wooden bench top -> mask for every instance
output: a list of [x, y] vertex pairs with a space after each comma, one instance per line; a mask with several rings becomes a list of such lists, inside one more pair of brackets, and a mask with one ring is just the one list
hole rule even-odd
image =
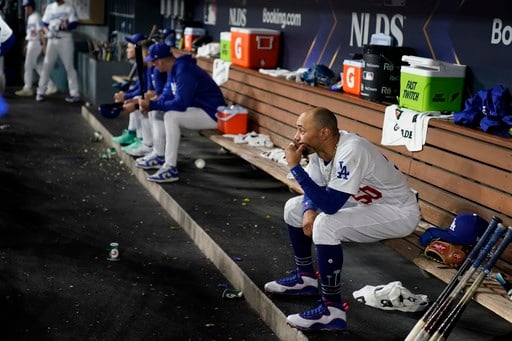
[[118, 83], [121, 83], [129, 80], [130, 78], [128, 76], [120, 75], [113, 75], [112, 78], [112, 80]]
[[299, 184], [292, 178], [287, 177], [289, 172], [287, 166], [261, 156], [262, 152], [271, 150], [272, 148], [250, 146], [246, 144], [240, 144], [234, 143], [232, 138], [223, 137], [217, 130], [204, 130], [200, 133], [207, 137], [227, 150], [237, 155], [248, 162], [272, 176], [286, 185], [292, 190], [298, 193], [303, 193], [303, 192]]

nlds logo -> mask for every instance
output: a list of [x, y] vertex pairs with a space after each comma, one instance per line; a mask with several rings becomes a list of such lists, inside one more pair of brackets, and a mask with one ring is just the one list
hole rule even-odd
[[[350, 46], [354, 46], [354, 38], [356, 46], [361, 47], [365, 44], [368, 44], [372, 33], [383, 33], [387, 35], [390, 35], [395, 38], [398, 46], [403, 46], [403, 34], [402, 30], [404, 25], [404, 21], [405, 17], [401, 14], [397, 14], [390, 16], [378, 12], [372, 19], [372, 13], [360, 13], [352, 12], [352, 20], [350, 42]], [[369, 30], [371, 26], [375, 27], [373, 31]]]
[[229, 25], [244, 27], [246, 26], [247, 20], [247, 9], [243, 8], [230, 8], [229, 11]]

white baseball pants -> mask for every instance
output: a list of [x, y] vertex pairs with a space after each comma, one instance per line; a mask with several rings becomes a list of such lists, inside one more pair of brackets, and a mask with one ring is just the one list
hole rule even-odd
[[[411, 202], [399, 207], [375, 204], [369, 205], [353, 205], [346, 203], [337, 213], [329, 215], [322, 212], [317, 216], [313, 225], [313, 242], [316, 244], [327, 245], [335, 245], [341, 242], [348, 242], [369, 243], [392, 238], [402, 238], [412, 233], [416, 228], [420, 218], [420, 214], [415, 200], [412, 196]], [[284, 210], [284, 219], [287, 225], [299, 228], [302, 228], [302, 220], [303, 196], [298, 196], [290, 199], [286, 202]]]

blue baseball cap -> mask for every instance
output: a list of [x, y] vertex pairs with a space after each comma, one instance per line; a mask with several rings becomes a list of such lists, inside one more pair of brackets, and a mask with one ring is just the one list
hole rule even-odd
[[28, 6], [32, 6], [30, 7], [35, 8], [35, 1], [31, 0], [23, 0], [22, 7]]
[[152, 45], [151, 45], [148, 51], [148, 56], [144, 58], [144, 62], [153, 62], [158, 59], [172, 56], [172, 53], [170, 48], [167, 44], [163, 43], [157, 43]]
[[145, 36], [142, 34], [140, 33], [136, 33], [131, 36], [125, 38], [126, 41], [135, 45], [136, 44], [141, 41], [145, 39]]
[[454, 244], [463, 245], [474, 245], [478, 239], [484, 232], [488, 225], [487, 221], [475, 213], [462, 213], [455, 216], [449, 228], [430, 227], [420, 236], [420, 244], [425, 247], [431, 242], [435, 240], [440, 240]]

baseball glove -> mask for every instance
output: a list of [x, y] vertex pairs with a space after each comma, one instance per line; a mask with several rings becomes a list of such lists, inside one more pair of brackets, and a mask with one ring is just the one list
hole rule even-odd
[[467, 255], [462, 245], [457, 245], [446, 242], [440, 240], [436, 240], [432, 242], [425, 248], [424, 253], [426, 257], [439, 263], [447, 265], [451, 267], [457, 267], [462, 264], [465, 259]]

